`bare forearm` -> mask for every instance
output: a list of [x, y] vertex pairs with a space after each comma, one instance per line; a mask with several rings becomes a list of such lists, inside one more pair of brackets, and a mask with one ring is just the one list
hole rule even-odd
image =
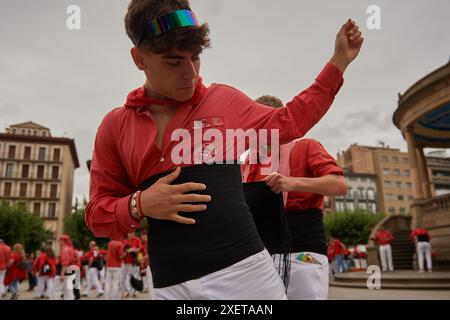
[[297, 178], [294, 177], [294, 185], [295, 191], [305, 192], [309, 192], [329, 196], [336, 196], [343, 195], [347, 194], [348, 187], [343, 176], [335, 175], [326, 175], [326, 176], [314, 178], [305, 178], [301, 177]]

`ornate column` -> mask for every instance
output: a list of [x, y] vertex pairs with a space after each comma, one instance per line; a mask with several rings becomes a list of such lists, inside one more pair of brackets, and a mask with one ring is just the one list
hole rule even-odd
[[431, 198], [431, 193], [430, 182], [427, 164], [426, 159], [424, 155], [423, 149], [424, 148], [421, 147], [417, 148], [418, 162], [419, 176], [421, 181], [423, 196], [428, 199]]
[[407, 142], [408, 147], [409, 163], [410, 169], [413, 185], [414, 195], [415, 199], [422, 199], [424, 195], [422, 188], [421, 182], [420, 181], [420, 177], [418, 169], [418, 162], [416, 150], [416, 145], [413, 134], [411, 128], [407, 128], [404, 134]]

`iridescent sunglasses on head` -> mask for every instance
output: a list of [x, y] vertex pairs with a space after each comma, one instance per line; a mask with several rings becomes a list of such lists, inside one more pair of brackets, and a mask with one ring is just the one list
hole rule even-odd
[[147, 26], [148, 30], [143, 30], [138, 40], [136, 45], [139, 46], [145, 33], [147, 31], [151, 38], [174, 30], [179, 28], [193, 26], [199, 26], [198, 21], [193, 11], [189, 10], [178, 10], [160, 16], [152, 20]]

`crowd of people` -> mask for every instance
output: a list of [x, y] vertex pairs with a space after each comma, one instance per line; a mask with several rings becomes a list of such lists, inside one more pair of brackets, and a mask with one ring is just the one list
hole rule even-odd
[[85, 251], [80, 246], [76, 241], [72, 242], [68, 235], [62, 235], [59, 239], [59, 255], [56, 255], [51, 242], [45, 243], [41, 250], [36, 252], [36, 259], [33, 254], [26, 255], [22, 244], [14, 244], [11, 248], [0, 239], [0, 296], [5, 299], [10, 294], [9, 299], [19, 299], [19, 284], [28, 278], [29, 285], [28, 291], [34, 291], [34, 299], [71, 300], [92, 297], [114, 300], [137, 297], [138, 294], [147, 294], [150, 300], [152, 296], [152, 281], [149, 258], [147, 252], [147, 234], [144, 229], [137, 237], [133, 231], [129, 233], [126, 239], [110, 241], [105, 249], [99, 248], [95, 241], [91, 241]]

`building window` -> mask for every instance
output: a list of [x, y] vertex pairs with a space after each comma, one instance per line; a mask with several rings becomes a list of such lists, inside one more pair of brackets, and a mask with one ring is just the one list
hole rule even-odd
[[38, 165], [37, 170], [37, 178], [39, 179], [43, 179], [44, 177], [44, 171], [45, 167], [42, 165]]
[[404, 169], [404, 176], [409, 177], [410, 175], [410, 170], [406, 169], [405, 171]]
[[16, 150], [16, 146], [14, 145], [10, 145], [8, 151], [8, 158], [11, 159], [15, 159]]
[[412, 195], [408, 196], [408, 199], [411, 201], [415, 200], [414, 199], [414, 197], [415, 196]]
[[386, 156], [381, 156], [381, 162], [383, 163], [387, 163], [388, 161], [388, 157]]
[[394, 175], [396, 176], [400, 176], [400, 170], [398, 169], [394, 169], [393, 172]]
[[14, 168], [14, 164], [12, 163], [8, 163], [6, 164], [6, 168], [5, 177], [8, 178], [13, 178]]
[[392, 157], [392, 161], [395, 165], [396, 164], [399, 162], [399, 158], [395, 156]]
[[33, 130], [33, 135], [36, 136], [37, 136], [37, 130]]
[[49, 203], [49, 217], [51, 218], [55, 218], [56, 216], [56, 203]]
[[35, 184], [35, 197], [39, 198], [42, 197], [42, 184]]
[[369, 200], [374, 200], [375, 198], [375, 191], [372, 189], [368, 189], [367, 192], [367, 196]]
[[401, 207], [400, 210], [400, 214], [405, 214], [406, 213], [406, 209], [403, 207]]
[[396, 187], [399, 189], [403, 188], [402, 187], [402, 182], [398, 181], [396, 181]]
[[52, 179], [58, 179], [59, 177], [59, 167], [57, 166], [52, 166]]
[[405, 200], [404, 199], [404, 195], [400, 194], [398, 196], [398, 200], [401, 201]]
[[26, 133], [25, 129], [21, 129], [21, 134], [25, 135], [25, 131]]
[[360, 202], [359, 205], [358, 203], [359, 209], [364, 210], [368, 209], [367, 208], [367, 207], [365, 202]]
[[31, 130], [29, 128], [27, 131], [27, 135], [31, 135]]
[[61, 149], [57, 148], [53, 150], [53, 161], [60, 161], [60, 155]]
[[386, 180], [385, 183], [385, 187], [387, 188], [391, 188], [392, 186], [392, 182], [388, 180]]
[[351, 187], [348, 188], [347, 198], [352, 198], [353, 196], [353, 188]]
[[30, 160], [31, 158], [31, 148], [30, 146], [26, 146], [24, 149], [24, 159], [26, 160]]
[[3, 191], [4, 196], [8, 197], [11, 196], [12, 184], [13, 183], [7, 182], [5, 183], [4, 184], [4, 193]]
[[27, 164], [23, 164], [22, 167], [22, 173], [21, 177], [24, 178], [28, 178], [29, 174], [29, 165]]
[[37, 215], [40, 215], [41, 211], [41, 203], [37, 202], [36, 201], [33, 205], [33, 213]]
[[366, 182], [367, 180], [367, 178], [366, 177], [362, 177], [360, 178], [361, 182]]
[[353, 212], [355, 208], [354, 207], [354, 203], [352, 202], [347, 202], [347, 205], [348, 211]]
[[388, 209], [388, 211], [389, 213], [394, 214], [395, 214], [395, 208], [391, 207]]
[[407, 187], [408, 190], [412, 190], [413, 188], [412, 187], [412, 183], [410, 182], [408, 182], [406, 183]]
[[383, 171], [383, 175], [389, 175], [389, 169], [388, 168], [384, 168]]
[[403, 161], [403, 164], [408, 164], [409, 163], [409, 159], [406, 157], [404, 157], [402, 161]]
[[20, 197], [26, 197], [27, 195], [27, 183], [20, 183], [20, 189], [19, 193]]
[[393, 194], [392, 193], [388, 193], [386, 196], [386, 200], [388, 201], [392, 201], [393, 199]]
[[50, 193], [50, 198], [56, 198], [57, 196], [57, 184], [51, 184]]
[[39, 147], [38, 160], [41, 161], [45, 161], [46, 155], [46, 148], [44, 147]]
[[360, 199], [364, 199], [364, 188], [358, 188], [358, 195]]

